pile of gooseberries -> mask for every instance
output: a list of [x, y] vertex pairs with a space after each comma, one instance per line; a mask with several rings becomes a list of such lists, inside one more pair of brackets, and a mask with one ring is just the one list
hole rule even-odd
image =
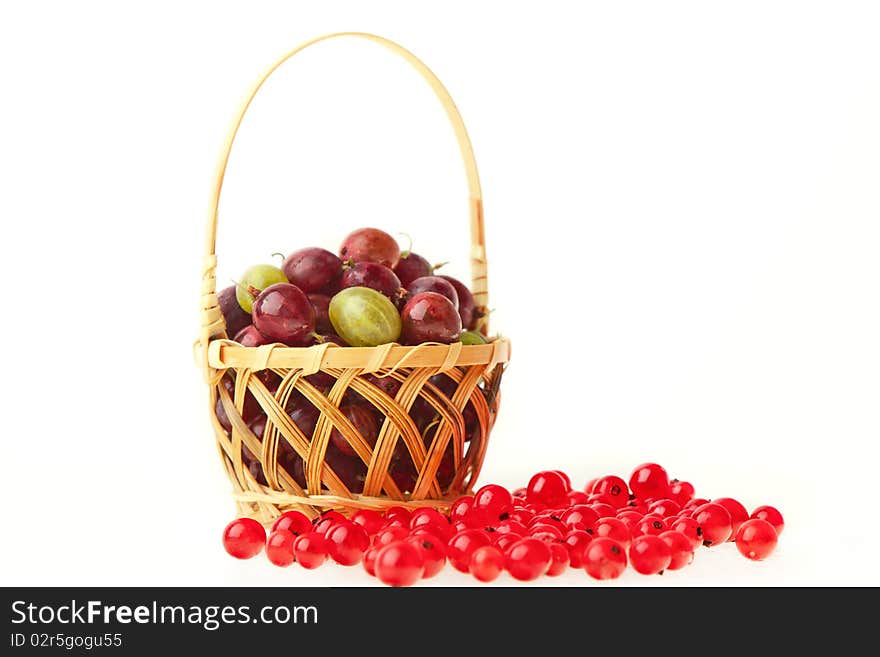
[[425, 258], [411, 251], [402, 252], [396, 240], [390, 234], [375, 228], [361, 228], [350, 233], [343, 241], [337, 254], [318, 247], [303, 248], [287, 255], [280, 268], [266, 263], [249, 267], [234, 284], [220, 291], [217, 297], [229, 334], [236, 342], [250, 347], [273, 343], [299, 347], [329, 342], [342, 346], [369, 347], [395, 342], [407, 345], [417, 345], [432, 342], [447, 344], [460, 341], [466, 344], [484, 344], [487, 340], [477, 329], [485, 311], [478, 307], [469, 288], [453, 277], [436, 274], [435, 267]]
[[537, 472], [525, 487], [512, 491], [492, 483], [454, 501], [446, 514], [429, 507], [393, 506], [382, 511], [361, 509], [348, 516], [332, 509], [312, 519], [293, 509], [280, 515], [267, 533], [263, 525], [251, 518], [240, 518], [227, 525], [222, 540], [229, 555], [243, 559], [257, 556], [264, 548], [270, 562], [281, 568], [297, 564], [309, 570], [331, 561], [346, 567], [361, 564], [367, 573], [392, 586], [409, 586], [439, 573], [446, 564], [485, 583], [506, 573], [515, 580], [528, 581], [544, 576], [556, 577], [572, 567], [597, 580], [617, 579], [629, 566], [640, 575], [659, 575], [689, 566], [700, 546], [712, 549], [732, 541], [743, 556], [754, 561], [765, 560], [774, 550], [785, 523], [780, 512], [772, 506], [759, 506], [750, 513], [738, 500], [728, 497], [709, 499], [695, 497], [694, 487], [686, 481], [670, 480], [665, 469], [652, 462], [636, 467], [628, 481], [613, 475], [590, 480], [582, 490], [573, 489], [568, 476], [559, 470]]

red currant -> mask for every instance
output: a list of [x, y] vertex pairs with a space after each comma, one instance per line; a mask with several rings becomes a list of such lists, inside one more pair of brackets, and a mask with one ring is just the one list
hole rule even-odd
[[701, 545], [703, 541], [702, 534], [702, 530], [697, 521], [690, 517], [680, 517], [672, 523], [670, 529], [678, 532], [684, 535], [690, 541], [691, 545], [695, 548]]
[[410, 510], [401, 506], [393, 506], [385, 509], [385, 517], [386, 521], [397, 519], [402, 519], [407, 526], [412, 514]]
[[507, 549], [519, 541], [522, 537], [511, 533], [501, 534], [496, 533], [492, 544], [496, 546], [502, 553], [506, 553]]
[[472, 553], [469, 566], [470, 573], [478, 580], [484, 582], [489, 582], [495, 580], [504, 569], [505, 562], [505, 558], [502, 550], [495, 546], [491, 545], [486, 545], [478, 548]]
[[322, 565], [325, 561], [327, 557], [327, 542], [324, 535], [316, 532], [311, 532], [306, 534], [302, 534], [296, 538], [293, 545], [294, 553], [296, 560], [301, 566], [307, 569], [314, 569]]
[[599, 504], [603, 504], [617, 508], [612, 502], [611, 498], [607, 495], [600, 493], [593, 493], [588, 496], [587, 504], [591, 505]]
[[[445, 543], [439, 538], [427, 533], [420, 533], [409, 536], [406, 540], [416, 546], [420, 551], [423, 563], [423, 571], [422, 578], [426, 579], [432, 577], [441, 571], [446, 563], [446, 552]], [[424, 532], [427, 530], [420, 530]]]
[[624, 523], [631, 532], [635, 526], [644, 516], [640, 512], [629, 510], [623, 510], [618, 512], [616, 517]]
[[690, 482], [674, 479], [670, 482], [669, 491], [669, 498], [676, 502], [681, 506], [685, 505], [690, 500], [694, 497], [695, 490], [693, 486]]
[[463, 496], [459, 498], [451, 505], [449, 513], [450, 523], [453, 525], [458, 522], [463, 522], [468, 513], [473, 505], [473, 497], [469, 496]]
[[500, 521], [507, 519], [513, 510], [513, 498], [508, 490], [500, 486], [492, 484], [488, 484], [480, 488], [475, 494], [473, 500], [473, 504], [474, 508], [481, 510], [486, 516], [492, 525], [496, 524]]
[[588, 495], [582, 491], [572, 490], [567, 493], [568, 501], [570, 506], [581, 504], [586, 504], [588, 500]]
[[465, 573], [469, 573], [470, 559], [471, 555], [478, 548], [491, 543], [490, 534], [482, 530], [474, 529], [466, 529], [455, 534], [449, 542], [447, 546], [447, 557], [450, 563], [459, 571]]
[[750, 519], [742, 524], [735, 538], [737, 548], [742, 555], [752, 560], [763, 560], [772, 553], [776, 546], [778, 539], [777, 531], [770, 522], [760, 519]]
[[313, 530], [312, 522], [302, 512], [291, 510], [280, 515], [275, 521], [271, 529], [273, 531], [284, 530], [288, 530], [296, 536]]
[[551, 551], [551, 561], [546, 574], [552, 577], [560, 575], [566, 570], [570, 562], [569, 554], [566, 546], [558, 542], [548, 543]]
[[682, 507], [682, 511], [692, 511], [696, 508], [710, 502], [710, 500], [703, 498], [692, 498]]
[[421, 578], [423, 570], [423, 563], [420, 550], [411, 543], [404, 541], [397, 541], [381, 548], [376, 556], [374, 568], [377, 577], [387, 585], [398, 587], [411, 586]]
[[629, 529], [624, 522], [615, 517], [608, 517], [604, 518], [600, 518], [595, 524], [593, 528], [593, 535], [597, 538], [609, 538], [625, 546], [629, 544], [631, 540], [631, 534]]
[[641, 574], [649, 575], [662, 573], [670, 565], [672, 556], [668, 545], [656, 535], [643, 535], [635, 538], [629, 549], [629, 559], [634, 569]]
[[517, 521], [526, 526], [528, 526], [535, 516], [534, 512], [524, 509], [517, 509], [510, 514], [510, 520]]
[[331, 516], [329, 517], [320, 517], [317, 522], [313, 525], [312, 531], [316, 533], [322, 534], [326, 534], [329, 529], [340, 521], [336, 518]]
[[297, 537], [291, 531], [284, 529], [271, 531], [266, 543], [266, 554], [270, 562], [277, 566], [284, 567], [291, 565], [295, 560], [293, 552], [293, 543]]
[[371, 547], [364, 553], [362, 562], [365, 570], [370, 575], [375, 577], [375, 562], [376, 556], [380, 549], [376, 547]]
[[651, 503], [648, 507], [648, 514], [653, 513], [665, 518], [673, 516], [680, 512], [681, 506], [676, 502], [670, 499], [662, 499]]
[[333, 510], [324, 511], [324, 512], [312, 520], [313, 524], [316, 525], [322, 520], [329, 519], [334, 521], [347, 520], [345, 516], [339, 512]]
[[529, 536], [542, 539], [540, 540], [557, 541], [563, 540], [564, 532], [554, 525], [543, 523], [537, 523], [529, 527]]
[[699, 506], [693, 511], [691, 516], [699, 525], [702, 531], [703, 544], [708, 547], [726, 542], [731, 534], [731, 517], [726, 508], [718, 504], [709, 503]]
[[632, 527], [632, 536], [635, 537], [645, 535], [658, 535], [668, 530], [666, 523], [660, 515], [650, 514], [645, 516]]
[[750, 517], [752, 519], [759, 519], [767, 521], [773, 526], [779, 536], [784, 530], [785, 523], [782, 514], [774, 507], [765, 505], [756, 508], [752, 513]]
[[496, 530], [499, 533], [512, 533], [519, 536], [524, 536], [530, 532], [527, 527], [521, 523], [515, 520], [505, 520], [499, 524]]
[[373, 537], [372, 542], [373, 546], [380, 547], [396, 541], [405, 539], [410, 534], [405, 528], [398, 526], [393, 526], [381, 530]]
[[728, 539], [731, 543], [734, 539], [739, 528], [745, 521], [749, 519], [749, 514], [745, 507], [738, 501], [732, 498], [721, 498], [713, 499], [712, 503], [722, 505], [728, 512], [731, 519], [731, 535]]
[[636, 497], [646, 499], [650, 498], [659, 499], [668, 497], [669, 482], [667, 473], [665, 469], [659, 465], [652, 463], [646, 463], [635, 468], [630, 478], [629, 487], [632, 492]]
[[512, 493], [512, 497], [516, 499], [524, 499], [527, 494], [527, 490], [524, 486], [516, 489]]
[[603, 494], [608, 499], [608, 503], [615, 508], [619, 508], [626, 505], [629, 500], [629, 489], [626, 482], [622, 478], [613, 475], [603, 477], [595, 481], [592, 490], [593, 494]]
[[549, 546], [544, 541], [531, 537], [520, 540], [511, 546], [506, 553], [505, 562], [506, 569], [516, 579], [523, 581], [534, 580], [547, 572], [552, 559], [552, 554]]
[[553, 472], [557, 473], [563, 480], [565, 484], [567, 491], [570, 491], [572, 487], [571, 485], [571, 481], [568, 475], [564, 472], [560, 470], [553, 470]]
[[598, 538], [591, 541], [584, 552], [583, 561], [584, 568], [588, 575], [598, 580], [617, 579], [627, 567], [627, 558], [625, 548], [619, 543], [609, 538]]
[[228, 524], [224, 530], [222, 540], [227, 553], [238, 559], [249, 559], [260, 553], [266, 542], [266, 532], [262, 524], [251, 518], [239, 518]]
[[694, 547], [689, 538], [680, 532], [671, 530], [660, 533], [659, 538], [669, 547], [671, 554], [671, 559], [668, 570], [678, 570], [689, 564], [693, 561], [694, 553]]
[[362, 526], [367, 533], [371, 536], [377, 533], [383, 525], [384, 521], [383, 517], [378, 512], [367, 509], [361, 509], [352, 515], [351, 521]]
[[602, 503], [592, 504], [591, 508], [598, 514], [600, 518], [607, 517], [616, 517], [616, 510], [610, 505]]
[[424, 507], [415, 511], [411, 517], [409, 526], [411, 531], [415, 531], [421, 527], [425, 527], [445, 542], [449, 540], [453, 533], [453, 529], [448, 520], [445, 516], [434, 509], [429, 507]]
[[593, 491], [593, 487], [598, 480], [598, 478], [595, 478], [590, 480], [585, 484], [584, 488], [584, 492], [587, 494], [591, 494]]
[[599, 518], [598, 513], [590, 507], [585, 505], [575, 505], [563, 513], [561, 520], [563, 524], [570, 528], [581, 529], [585, 530], [591, 528]]
[[325, 534], [329, 556], [337, 563], [344, 566], [352, 566], [357, 564], [362, 560], [363, 554], [370, 545], [370, 539], [363, 527], [350, 521], [336, 523]]
[[562, 542], [568, 549], [570, 565], [575, 568], [583, 567], [584, 563], [584, 554], [587, 547], [593, 539], [593, 535], [579, 529], [573, 529], [567, 533]]
[[527, 489], [527, 499], [529, 503], [539, 503], [553, 508], [565, 504], [567, 498], [568, 486], [565, 479], [556, 471], [544, 471], [533, 475], [529, 482]]

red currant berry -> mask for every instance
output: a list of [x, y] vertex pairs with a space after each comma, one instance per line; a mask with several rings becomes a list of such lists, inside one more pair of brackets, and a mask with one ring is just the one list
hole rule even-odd
[[609, 538], [627, 547], [631, 540], [631, 535], [630, 531], [622, 521], [615, 517], [605, 517], [598, 520], [593, 527], [593, 534], [594, 538]]
[[726, 508], [718, 504], [709, 503], [699, 506], [693, 511], [691, 516], [699, 525], [702, 532], [703, 544], [708, 547], [726, 542], [731, 535], [731, 517]]
[[637, 499], [631, 499], [624, 508], [630, 510], [635, 511], [643, 515], [647, 514], [648, 510], [648, 505], [641, 500]]
[[337, 563], [344, 566], [352, 566], [358, 564], [362, 560], [363, 554], [370, 545], [370, 539], [363, 527], [350, 521], [336, 523], [325, 534], [329, 556]]
[[552, 471], [545, 471], [535, 474], [530, 480], [527, 489], [527, 499], [529, 503], [538, 503], [554, 508], [564, 504], [567, 500], [568, 485], [565, 480], [558, 472]]
[[596, 480], [592, 489], [593, 494], [603, 494], [608, 499], [608, 503], [616, 509], [626, 505], [629, 500], [629, 489], [626, 482], [622, 478], [611, 475]]
[[661, 573], [670, 566], [672, 555], [668, 545], [656, 535], [643, 535], [635, 538], [629, 549], [629, 559], [634, 569], [642, 575], [649, 575]]
[[607, 517], [616, 517], [616, 510], [610, 505], [602, 503], [592, 504], [591, 508], [597, 513], [600, 518]]
[[339, 522], [339, 519], [332, 517], [321, 517], [313, 526], [312, 531], [316, 533], [322, 534], [326, 534], [329, 529], [333, 526]]
[[771, 524], [779, 536], [783, 532], [785, 524], [782, 514], [775, 508], [771, 506], [764, 505], [756, 508], [752, 513], [750, 518], [764, 520]]
[[588, 495], [582, 491], [572, 490], [567, 493], [568, 501], [569, 505], [571, 506], [575, 505], [586, 504], [588, 500]]
[[530, 536], [544, 540], [555, 541], [561, 541], [565, 533], [556, 526], [545, 523], [537, 523], [530, 526], [528, 531]]
[[524, 499], [527, 494], [527, 490], [524, 486], [516, 489], [512, 493], [512, 497], [516, 499]]
[[549, 508], [548, 505], [534, 502], [530, 502], [523, 507], [526, 511], [536, 514], [546, 510]]
[[281, 567], [285, 567], [291, 565], [295, 560], [293, 552], [293, 543], [297, 537], [290, 531], [285, 529], [281, 529], [270, 532], [266, 544], [266, 551], [267, 557], [272, 564]]
[[473, 507], [483, 512], [491, 526], [508, 518], [513, 509], [513, 498], [508, 490], [500, 486], [493, 484], [489, 484], [480, 488], [474, 495]]
[[676, 502], [681, 506], [685, 505], [690, 500], [694, 497], [695, 490], [693, 486], [690, 482], [674, 479], [670, 482], [669, 493], [669, 498]]
[[588, 500], [587, 504], [591, 505], [600, 504], [604, 504], [616, 508], [612, 501], [610, 497], [602, 493], [593, 493], [588, 496]]
[[447, 557], [450, 563], [459, 571], [465, 573], [469, 573], [470, 558], [473, 552], [478, 548], [491, 543], [491, 538], [489, 533], [482, 530], [474, 529], [466, 529], [455, 534], [449, 542], [447, 546]]
[[450, 523], [454, 525], [455, 523], [463, 521], [473, 505], [473, 497], [469, 496], [461, 496], [451, 505], [449, 513]]
[[745, 507], [738, 501], [732, 498], [718, 498], [712, 500], [712, 503], [722, 505], [728, 512], [731, 519], [731, 535], [727, 541], [734, 541], [739, 528], [745, 521], [749, 519], [749, 514]]
[[296, 536], [313, 530], [312, 522], [302, 512], [291, 510], [280, 515], [275, 521], [271, 529], [273, 531], [284, 530], [288, 530]]
[[381, 548], [376, 556], [374, 568], [377, 577], [387, 585], [398, 587], [411, 586], [421, 578], [423, 570], [423, 563], [420, 550], [411, 543], [404, 541], [397, 541]]
[[697, 521], [689, 517], [680, 517], [672, 523], [670, 529], [678, 532], [685, 536], [690, 541], [691, 545], [695, 548], [701, 545], [703, 541], [702, 530]]
[[590, 507], [585, 505], [575, 505], [563, 513], [560, 519], [564, 525], [570, 528], [581, 529], [585, 530], [591, 528], [599, 518], [598, 513]]
[[366, 509], [361, 509], [352, 515], [351, 521], [363, 527], [367, 534], [371, 536], [377, 533], [383, 525], [384, 521], [383, 517], [375, 511]]
[[345, 516], [339, 512], [333, 510], [324, 511], [324, 512], [312, 520], [313, 525], [317, 525], [321, 520], [329, 519], [335, 521], [348, 520]]
[[495, 533], [493, 543], [502, 553], [506, 553], [507, 549], [519, 541], [522, 537], [511, 533], [501, 534]]
[[567, 533], [562, 542], [568, 549], [570, 565], [574, 568], [584, 567], [584, 554], [587, 547], [593, 539], [593, 535], [579, 529], [573, 529]]
[[680, 532], [671, 530], [660, 533], [659, 538], [669, 547], [671, 554], [671, 560], [667, 570], [678, 570], [689, 564], [693, 561], [694, 553], [694, 547], [689, 538]]
[[517, 509], [510, 514], [510, 520], [517, 521], [526, 526], [528, 526], [536, 515], [532, 512], [525, 509]]
[[598, 478], [595, 478], [590, 480], [585, 484], [584, 488], [584, 492], [589, 495], [593, 492], [593, 487], [598, 480]]
[[553, 557], [550, 548], [544, 541], [531, 537], [520, 540], [508, 549], [505, 559], [505, 567], [514, 578], [521, 581], [531, 581], [546, 573]]
[[650, 514], [645, 516], [632, 527], [631, 531], [633, 537], [645, 535], [658, 535], [668, 530], [666, 523], [660, 515]]
[[627, 558], [625, 549], [620, 543], [609, 538], [598, 538], [591, 541], [584, 552], [583, 561], [584, 568], [588, 575], [599, 580], [617, 579], [627, 567]]
[[425, 527], [445, 542], [449, 540], [453, 533], [453, 529], [448, 520], [445, 516], [434, 509], [426, 506], [415, 511], [411, 517], [409, 526], [411, 531], [415, 531], [421, 527]]
[[692, 498], [682, 507], [682, 511], [691, 511], [698, 507], [710, 502], [710, 500], [703, 498]]
[[735, 538], [737, 548], [742, 555], [752, 560], [763, 560], [771, 554], [777, 545], [778, 535], [772, 524], [766, 520], [756, 519], [750, 519], [742, 524]]
[[381, 530], [373, 537], [372, 542], [373, 546], [380, 547], [389, 544], [393, 542], [405, 539], [410, 534], [405, 528], [398, 526], [393, 526]]
[[566, 491], [570, 491], [572, 489], [570, 477], [564, 472], [560, 470], [552, 470], [556, 473], [562, 478], [564, 482], [566, 487]]
[[416, 546], [420, 551], [423, 563], [423, 571], [422, 578], [425, 579], [432, 577], [441, 571], [446, 563], [446, 552], [445, 543], [439, 537], [426, 533], [420, 533], [408, 537], [406, 540]]
[[238, 559], [249, 559], [260, 553], [266, 543], [266, 532], [262, 524], [251, 518], [239, 518], [228, 524], [224, 530], [222, 540], [227, 553]]
[[668, 497], [669, 480], [666, 470], [659, 465], [652, 463], [646, 463], [635, 468], [630, 478], [629, 487], [632, 492], [636, 497], [645, 499], [649, 498], [660, 499]]
[[294, 542], [293, 547], [296, 560], [301, 566], [307, 569], [314, 569], [320, 566], [326, 561], [327, 555], [327, 542], [324, 535], [316, 532], [311, 532], [297, 537]]
[[651, 503], [648, 507], [648, 513], [659, 515], [662, 517], [667, 518], [675, 515], [680, 512], [681, 506], [676, 502], [670, 499], [662, 499]]
[[551, 561], [546, 574], [552, 577], [560, 575], [566, 570], [570, 562], [569, 554], [566, 546], [558, 542], [548, 543], [551, 551]]
[[371, 547], [364, 553], [362, 562], [365, 570], [368, 574], [375, 577], [375, 562], [376, 556], [380, 549], [376, 547]]
[[519, 536], [526, 536], [529, 532], [527, 527], [521, 523], [515, 520], [505, 520], [499, 524], [496, 530], [499, 533], [512, 533]]
[[616, 518], [622, 521], [632, 532], [632, 528], [644, 517], [643, 514], [633, 510], [624, 509], [618, 512]]
[[472, 553], [469, 566], [470, 573], [477, 579], [482, 582], [489, 582], [495, 580], [504, 569], [505, 562], [505, 558], [502, 550], [495, 546], [491, 545], [486, 545], [478, 548]]
[[399, 518], [403, 520], [408, 524], [412, 514], [410, 510], [401, 506], [394, 506], [386, 508], [385, 512], [385, 519], [388, 521]]

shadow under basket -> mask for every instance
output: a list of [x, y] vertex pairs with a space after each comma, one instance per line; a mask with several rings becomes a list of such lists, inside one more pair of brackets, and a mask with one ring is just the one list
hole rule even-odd
[[448, 508], [452, 500], [471, 491], [480, 471], [500, 401], [499, 389], [504, 368], [510, 357], [510, 342], [499, 337], [484, 345], [426, 343], [414, 346], [343, 347], [330, 343], [306, 347], [289, 347], [279, 344], [248, 348], [228, 339], [216, 292], [216, 233], [220, 191], [235, 135], [254, 96], [273, 71], [303, 49], [331, 38], [350, 37], [381, 44], [410, 63], [430, 85], [447, 113], [460, 147], [469, 189], [472, 291], [483, 316], [480, 332], [488, 334], [488, 294], [481, 191], [474, 155], [464, 124], [449, 94], [433, 73], [409, 51], [382, 37], [361, 33], [338, 33], [314, 39], [285, 54], [259, 77], [235, 118], [218, 166], [208, 224], [202, 283], [201, 329], [196, 356], [209, 384], [213, 426], [221, 459], [230, 478], [239, 514], [269, 523], [286, 510], [297, 509], [312, 517], [328, 509], [350, 512], [360, 508], [381, 509], [393, 506]]

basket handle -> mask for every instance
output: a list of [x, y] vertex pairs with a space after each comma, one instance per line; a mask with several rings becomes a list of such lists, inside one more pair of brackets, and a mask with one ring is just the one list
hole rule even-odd
[[486, 307], [488, 303], [487, 268], [482, 203], [482, 195], [478, 172], [472, 146], [462, 118], [449, 93], [434, 73], [412, 53], [391, 40], [373, 34], [356, 32], [342, 32], [322, 36], [303, 43], [281, 57], [260, 76], [245, 97], [235, 117], [223, 146], [215, 175], [208, 217], [202, 278], [202, 323], [200, 337], [203, 361], [207, 369], [207, 347], [210, 340], [216, 337], [226, 337], [224, 320], [220, 311], [216, 295], [216, 234], [220, 196], [226, 169], [233, 143], [246, 112], [257, 93], [271, 74], [290, 58], [307, 48], [320, 42], [341, 37], [350, 37], [367, 40], [385, 47], [411, 64], [429, 84], [442, 105], [453, 128], [459, 147], [465, 170], [469, 193], [469, 211], [470, 217], [472, 289], [477, 307]]

